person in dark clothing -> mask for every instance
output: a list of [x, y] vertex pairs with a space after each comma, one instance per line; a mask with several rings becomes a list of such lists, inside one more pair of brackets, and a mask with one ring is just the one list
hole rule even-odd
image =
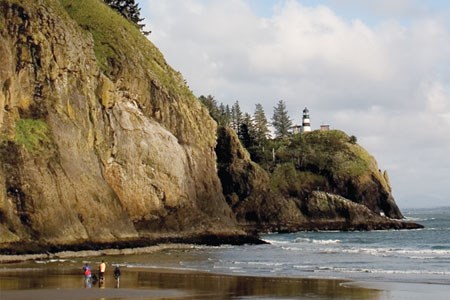
[[116, 288], [119, 288], [120, 284], [120, 281], [121, 271], [119, 267], [119, 265], [116, 265], [115, 269], [114, 270], [114, 277], [116, 280]]
[[119, 280], [121, 273], [121, 271], [118, 265], [117, 264], [114, 270], [114, 278], [117, 280]]

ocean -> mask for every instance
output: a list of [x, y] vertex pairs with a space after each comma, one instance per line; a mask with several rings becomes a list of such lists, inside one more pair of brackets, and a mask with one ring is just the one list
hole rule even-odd
[[165, 268], [169, 269], [199, 271], [223, 274], [261, 276], [344, 279], [350, 279], [358, 281], [371, 281], [450, 284], [450, 208], [437, 208], [435, 209], [413, 209], [402, 211], [407, 219], [424, 225], [425, 229], [413, 230], [395, 230], [360, 232], [301, 232], [285, 234], [263, 234], [261, 238], [270, 243], [265, 245], [223, 246], [217, 247], [197, 246], [173, 249], [164, 249], [156, 253], [121, 257], [115, 262], [130, 268]]
[[[47, 300], [66, 299], [233, 299], [264, 299], [268, 300], [291, 299], [353, 299], [390, 300], [447, 299], [450, 292], [450, 208], [403, 210], [407, 219], [425, 225], [424, 230], [397, 230], [362, 232], [301, 232], [286, 234], [267, 234], [260, 237], [269, 244], [235, 246], [225, 245], [217, 247], [193, 245], [163, 245], [150, 248], [151, 253], [101, 256], [97, 253], [85, 253], [80, 257], [73, 256], [0, 264], [0, 299], [43, 299]], [[84, 280], [81, 268], [87, 262], [95, 270], [103, 258], [107, 265], [105, 282], [96, 284]], [[116, 264], [123, 268], [120, 283], [111, 276]]]

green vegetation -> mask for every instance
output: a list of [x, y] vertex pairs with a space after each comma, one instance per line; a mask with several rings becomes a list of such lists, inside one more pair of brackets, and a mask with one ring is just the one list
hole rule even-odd
[[272, 188], [289, 195], [294, 195], [295, 191], [322, 190], [326, 191], [337, 182], [345, 182], [349, 180], [354, 180], [358, 178], [366, 178], [373, 163], [373, 159], [363, 148], [358, 145], [353, 143], [352, 139], [342, 131], [334, 130], [329, 131], [314, 131], [303, 134], [292, 135], [287, 138], [281, 139], [268, 140], [259, 164], [271, 174], [271, 178]]
[[283, 163], [277, 165], [271, 175], [271, 185], [272, 189], [281, 193], [287, 195], [294, 197], [300, 197], [299, 193], [303, 191], [308, 191], [315, 190], [319, 189], [327, 184], [327, 180], [323, 176], [307, 171], [298, 171], [293, 163]]
[[289, 130], [292, 126], [292, 122], [290, 118], [289, 117], [286, 107], [286, 105], [283, 100], [280, 100], [274, 108], [274, 111], [272, 119], [272, 124], [275, 130], [275, 133], [277, 137], [286, 138], [289, 134]]
[[131, 22], [135, 24], [135, 25], [144, 35], [148, 35], [150, 32], [142, 30], [145, 25], [139, 23], [145, 19], [140, 17], [140, 9], [134, 0], [102, 0], [112, 8], [119, 12], [121, 15]]
[[31, 152], [41, 152], [49, 148], [49, 144], [52, 142], [49, 136], [49, 130], [47, 125], [45, 121], [41, 120], [25, 119], [21, 119], [16, 122], [15, 128], [14, 141], [16, 144], [21, 145]]
[[111, 78], [115, 77], [122, 71], [127, 68], [127, 71], [132, 72], [137, 68], [144, 70], [153, 79], [159, 82], [173, 94], [192, 95], [185, 83], [180, 73], [173, 70], [165, 61], [163, 56], [157, 48], [141, 33], [137, 27], [101, 1], [95, 0], [80, 0], [76, 1], [68, 0], [59, 0], [72, 19], [74, 19], [83, 30], [91, 34], [94, 40], [94, 50], [98, 65], [105, 74]]
[[316, 190], [330, 191], [338, 185], [345, 185], [350, 182], [354, 184], [359, 183], [363, 184], [372, 181], [374, 176], [378, 178], [380, 182], [385, 182], [377, 168], [375, 160], [361, 147], [357, 143], [356, 136], [349, 136], [340, 130], [315, 131], [299, 134], [291, 134], [287, 131], [291, 125], [284, 102], [280, 100], [274, 110], [273, 124], [277, 132], [277, 138], [271, 139], [267, 137], [268, 123], [261, 105], [257, 104], [253, 118], [247, 113], [242, 113], [238, 100], [234, 103], [231, 110], [221, 102], [220, 106], [213, 96], [202, 96], [198, 99], [208, 108], [212, 117], [222, 126], [231, 128], [236, 132], [243, 147], [249, 152], [251, 159], [268, 172], [271, 177], [271, 184], [273, 189], [287, 195], [295, 196], [295, 193]]
[[[118, 13], [114, 14], [108, 6], [98, 1], [86, 0], [73, 1], [69, 0], [60, 0], [68, 13], [83, 29], [90, 32], [94, 39], [94, 50], [100, 66], [107, 74], [109, 70], [109, 63], [113, 60], [120, 61], [122, 56], [130, 49], [123, 49], [122, 44], [127, 44], [125, 40], [126, 36], [131, 36], [134, 40], [141, 33], [126, 20], [118, 15]], [[118, 32], [123, 30], [123, 35]], [[131, 50], [129, 53], [135, 52]]]

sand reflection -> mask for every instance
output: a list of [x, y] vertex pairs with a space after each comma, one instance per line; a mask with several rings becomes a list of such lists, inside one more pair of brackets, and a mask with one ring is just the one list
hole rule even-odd
[[104, 284], [98, 283], [86, 286], [85, 280], [78, 269], [56, 268], [49, 269], [45, 267], [29, 269], [25, 268], [3, 268], [0, 272], [1, 300], [26, 298], [51, 300], [55, 299], [86, 299], [128, 299], [132, 298], [147, 299], [265, 299], [303, 299], [307, 298], [322, 299], [380, 299], [380, 291], [356, 287], [345, 287], [341, 285], [342, 281], [334, 280], [287, 278], [235, 276], [193, 272], [185, 272], [151, 269], [124, 268], [121, 276], [119, 289], [116, 281], [111, 274], [107, 273]]

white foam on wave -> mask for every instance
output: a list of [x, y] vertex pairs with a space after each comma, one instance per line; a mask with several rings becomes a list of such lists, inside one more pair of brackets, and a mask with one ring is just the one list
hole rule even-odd
[[71, 262], [75, 262], [74, 260], [64, 259], [48, 259], [44, 260], [35, 260], [34, 263], [39, 264], [43, 264], [56, 263]]
[[303, 248], [295, 247], [280, 247], [284, 250], [293, 251], [301, 251], [305, 250]]
[[406, 216], [405, 219], [407, 221], [419, 222], [432, 221], [436, 219], [436, 218], [433, 217], [429, 218], [425, 218]]
[[264, 241], [270, 244], [275, 245], [279, 245], [292, 243], [289, 241], [283, 241], [271, 239], [267, 239], [267, 238], [265, 239], [261, 239]]
[[205, 269], [206, 270], [196, 268], [182, 267], [176, 267], [158, 266], [150, 265], [134, 264], [122, 263], [121, 266], [126, 266], [126, 268], [130, 268], [151, 269], [160, 269], [171, 270], [180, 271], [205, 272], [210, 272], [209, 270]]
[[340, 250], [344, 253], [353, 254], [361, 253], [376, 256], [402, 256], [414, 259], [429, 259], [446, 257], [450, 257], [450, 250], [446, 249], [411, 249], [389, 248], [351, 248], [345, 249]]
[[271, 266], [281, 266], [285, 264], [281, 263], [267, 262], [254, 262], [252, 261], [247, 263], [249, 265], [254, 265]]
[[341, 240], [335, 239], [330, 239], [322, 240], [318, 239], [302, 238], [297, 238], [292, 242], [297, 243], [304, 243], [323, 244], [337, 244], [341, 243]]
[[342, 242], [339, 240], [314, 240], [311, 242], [318, 244], [338, 244]]
[[450, 275], [450, 271], [444, 271], [422, 270], [403, 270], [381, 269], [357, 268], [333, 267], [321, 267], [314, 270], [314, 272], [330, 272], [330, 271], [334, 272], [343, 273], [360, 273], [381, 274], [385, 274], [396, 275], [394, 274], [403, 275], [441, 275], [446, 276]]

